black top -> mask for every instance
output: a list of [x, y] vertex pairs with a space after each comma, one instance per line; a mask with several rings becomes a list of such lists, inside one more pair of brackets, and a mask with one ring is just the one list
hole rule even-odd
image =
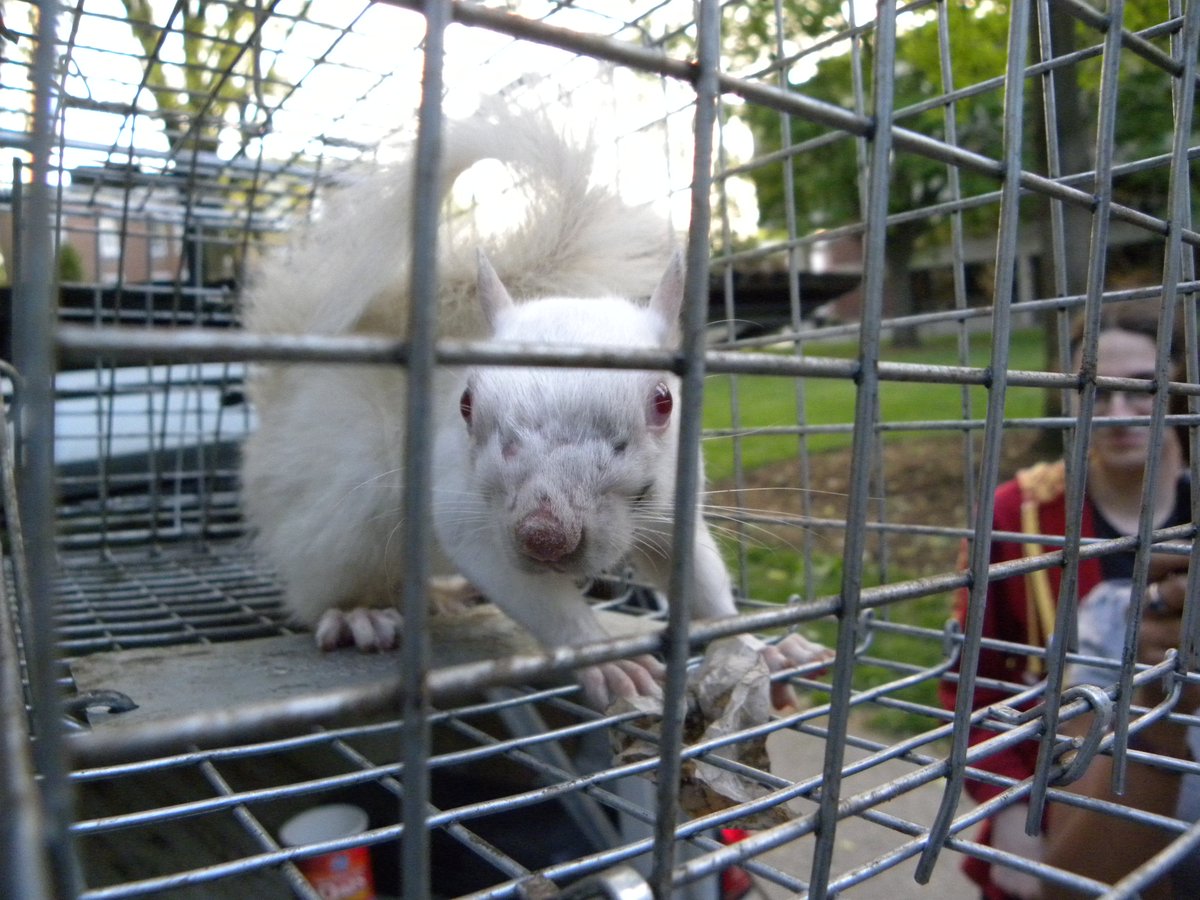
[[[1131, 550], [1108, 554], [1100, 558], [1102, 575], [1105, 580], [1122, 578], [1127, 579], [1132, 578], [1135, 552]], [[1190, 479], [1185, 472], [1177, 482], [1175, 503], [1170, 515], [1161, 528], [1185, 524], [1191, 522], [1190, 509]], [[1091, 503], [1094, 520], [1096, 538], [1109, 539], [1124, 536], [1116, 530], [1095, 505]]]

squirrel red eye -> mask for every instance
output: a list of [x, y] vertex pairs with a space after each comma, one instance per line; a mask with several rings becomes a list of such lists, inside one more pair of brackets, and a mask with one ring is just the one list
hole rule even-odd
[[473, 399], [470, 388], [466, 388], [463, 392], [460, 398], [460, 413], [465, 422], [470, 424], [472, 416]]
[[650, 405], [648, 411], [648, 422], [651, 426], [660, 428], [665, 426], [669, 420], [673, 409], [673, 395], [665, 383], [660, 382], [655, 386], [650, 399]]

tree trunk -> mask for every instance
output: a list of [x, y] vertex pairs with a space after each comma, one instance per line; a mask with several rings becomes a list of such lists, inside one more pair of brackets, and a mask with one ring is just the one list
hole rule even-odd
[[[885, 308], [889, 317], [909, 316], [916, 313], [916, 299], [912, 288], [911, 265], [917, 234], [912, 227], [893, 229], [888, 235], [885, 254]], [[901, 347], [918, 347], [921, 342], [919, 330], [916, 325], [906, 324], [894, 328], [891, 333], [893, 346]]]
[[[1087, 253], [1082, 250], [1088, 247], [1090, 227], [1088, 210], [1068, 204], [1063, 205], [1064, 256], [1058, 259], [1054, 257], [1051, 200], [1044, 199], [1038, 221], [1041, 248], [1037, 270], [1037, 290], [1040, 298], [1080, 294], [1085, 291], [1087, 278]], [[1088, 137], [1093, 131], [1088, 125], [1080, 104], [1077, 68], [1072, 66], [1055, 69], [1052, 75], [1057, 116], [1054, 125], [1058, 137], [1059, 171], [1063, 174], [1077, 173], [1089, 169]], [[1056, 57], [1072, 52], [1076, 45], [1074, 20], [1055, 3], [1049, 10], [1052, 52]], [[1044, 94], [1041, 90], [1032, 93], [1033, 130], [1036, 136], [1035, 150], [1040, 171], [1050, 173]], [[1049, 311], [1043, 314], [1043, 326], [1046, 337], [1045, 369], [1060, 370], [1060, 351], [1057, 312]], [[1035, 446], [1040, 456], [1061, 455], [1063, 432], [1056, 428], [1041, 431]], [[1046, 390], [1043, 415], [1054, 417], [1062, 414], [1061, 393], [1057, 390]], [[1063, 277], [1061, 287], [1056, 276], [1056, 269], [1061, 269]], [[1033, 26], [1035, 40], [1039, 35], [1036, 19]]]

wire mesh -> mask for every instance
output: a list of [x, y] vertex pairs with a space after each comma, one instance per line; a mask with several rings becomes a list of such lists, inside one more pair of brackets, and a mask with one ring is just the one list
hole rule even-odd
[[[1190, 604], [1177, 658], [1140, 666], [1132, 628], [1108, 691], [1066, 685], [1073, 652], [1074, 603], [1063, 602], [1050, 647], [983, 634], [987, 585], [1040, 570], [1062, 571], [1063, 598], [1074, 598], [1087, 560], [1135, 548], [1133, 609], [1145, 602], [1152, 544], [1193, 556], [1194, 525], [1160, 528], [1147, 501], [1130, 535], [1098, 541], [1080, 532], [1090, 436], [1102, 391], [1148, 392], [1153, 402], [1127, 424], [1148, 426], [1155, 449], [1178, 427], [1196, 447], [1197, 407], [1194, 94], [1200, 11], [1195, 4], [1047, 2], [826, 4], [711, 2], [334, 3], [317, 0], [152, 4], [88, 2], [3, 5], [0, 144], [12, 168], [3, 205], [4, 302], [6, 438], [4, 627], [0, 628], [0, 695], [6, 740], [0, 759], [4, 894], [14, 896], [317, 896], [297, 865], [345, 846], [369, 845], [381, 895], [525, 896], [557, 888], [613, 894], [622, 880], [659, 896], [731, 894], [743, 874], [768, 896], [898, 896], [969, 891], [960, 862], [999, 864], [1090, 895], [1134, 896], [1200, 843], [1194, 821], [1073, 795], [1062, 783], [1099, 754], [1195, 775], [1196, 764], [1139, 750], [1135, 735], [1159, 717], [1200, 725], [1179, 698], [1191, 679], [1200, 625]], [[275, 361], [406, 366], [418, 422], [435, 366], [467, 363], [675, 369], [685, 381], [684, 451], [705, 440], [708, 517], [719, 527], [740, 596], [737, 621], [687, 622], [682, 606], [615, 578], [592, 591], [613, 620], [651, 622], [601, 647], [455, 657], [424, 613], [429, 529], [409, 542], [408, 643], [395, 657], [312, 661], [311, 638], [287, 618], [276, 577], [252, 551], [241, 517], [237, 449], [256, 421], [242, 388], [250, 366]], [[489, 94], [588, 121], [597, 136], [604, 176], [629, 200], [655, 203], [689, 239], [690, 293], [681, 353], [508, 349], [481, 342], [250, 334], [237, 327], [247, 271], [364, 166], [415, 140], [424, 165], [436, 164], [438, 122], [464, 115]], [[600, 715], [581, 705], [571, 667], [643, 652], [666, 653], [669, 695], [679, 697], [688, 652], [741, 630], [773, 636], [793, 628], [837, 648], [835, 661], [785, 672], [799, 706], [720, 738], [696, 736], [674, 703], [656, 733], [636, 713]], [[1049, 802], [1095, 808], [1166, 834], [1163, 850], [1115, 886], [991, 847], [974, 827], [1005, 809], [1025, 809], [1035, 825]], [[1036, 537], [1050, 552], [997, 564], [991, 547], [1032, 537], [993, 528], [995, 487], [1036, 455], [1065, 455], [1066, 534]], [[1140, 379], [1098, 377], [1096, 331], [1105, 304], [1165, 297], [1155, 370]], [[299, 810], [344, 801], [368, 811], [365, 833], [284, 847], [280, 827]], [[755, 783], [757, 796], [727, 809], [680, 808], [681, 780], [697, 759]], [[976, 669], [989, 651], [1038, 660], [1044, 678], [998, 680]], [[987, 762], [1014, 747], [1037, 745], [1036, 773], [999, 775]], [[612, 739], [650, 741], [658, 755], [614, 761]], [[1113, 729], [1064, 739], [1060, 726], [1093, 713]], [[411, 428], [410, 474], [426, 471], [429, 437]], [[731, 748], [762, 738], [772, 764], [751, 767]], [[1162, 681], [1170, 687], [1152, 710], [1133, 702], [1135, 689]], [[1169, 370], [1167, 337], [1184, 332], [1185, 373]], [[681, 497], [702, 489], [687, 452], [681, 453]], [[1067, 345], [1074, 314], [1089, 322], [1076, 363]], [[1001, 691], [1006, 702], [974, 712], [973, 689]], [[955, 591], [970, 596], [961, 626], [946, 624]], [[436, 197], [425, 196], [418, 220], [432, 242]], [[422, 509], [429, 478], [415, 477], [407, 508]], [[990, 787], [981, 804], [962, 796], [967, 779]], [[937, 702], [943, 685], [958, 686], [957, 708]]]

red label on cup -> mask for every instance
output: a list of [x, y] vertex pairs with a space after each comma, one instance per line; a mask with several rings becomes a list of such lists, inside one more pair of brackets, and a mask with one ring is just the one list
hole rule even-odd
[[355, 847], [296, 862], [309, 882], [324, 900], [372, 900], [375, 896], [369, 849], [365, 847]]
[[[374, 900], [375, 896], [369, 848], [364, 845], [295, 861], [304, 876], [324, 900]], [[347, 804], [330, 804], [312, 808], [289, 819], [279, 830], [283, 845], [295, 847], [357, 835], [367, 830], [368, 818], [366, 812], [355, 806]]]

